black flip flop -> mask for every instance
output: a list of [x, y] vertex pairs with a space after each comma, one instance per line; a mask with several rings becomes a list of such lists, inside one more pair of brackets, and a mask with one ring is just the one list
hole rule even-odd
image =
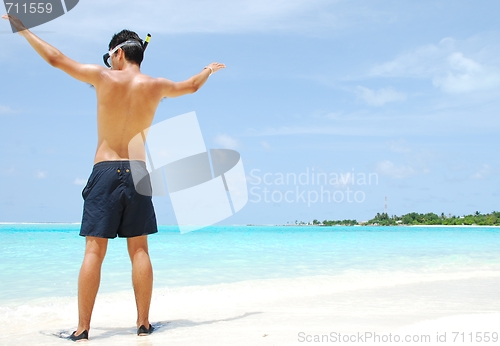
[[145, 336], [150, 334], [154, 331], [154, 327], [150, 324], [149, 325], [149, 329], [148, 329], [143, 325], [140, 326], [137, 331], [137, 335], [140, 336]]
[[78, 341], [83, 341], [83, 340], [87, 341], [88, 339], [88, 331], [86, 330], [84, 330], [81, 334], [77, 336], [75, 335], [76, 331], [75, 331], [67, 338], [70, 340], [75, 342]]

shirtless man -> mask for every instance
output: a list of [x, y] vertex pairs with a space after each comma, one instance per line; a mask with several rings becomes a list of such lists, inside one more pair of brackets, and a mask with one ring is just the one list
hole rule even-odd
[[226, 66], [224, 64], [211, 63], [196, 75], [183, 82], [175, 82], [162, 78], [153, 78], [141, 73], [140, 68], [144, 53], [142, 41], [136, 33], [124, 30], [113, 37], [109, 45], [109, 61], [111, 70], [98, 65], [82, 64], [72, 60], [25, 28], [21, 21], [12, 15], [5, 15], [1, 17], [9, 20], [21, 36], [25, 38], [38, 54], [52, 66], [60, 69], [76, 79], [94, 86], [98, 103], [97, 112], [98, 140], [93, 171], [82, 193], [85, 201], [80, 235], [87, 237], [84, 258], [78, 280], [78, 298], [79, 320], [77, 329], [69, 338], [74, 341], [88, 339], [91, 317], [100, 282], [101, 265], [104, 259], [109, 238], [127, 237], [128, 250], [132, 265], [132, 277], [137, 309], [137, 335], [148, 335], [154, 330], [149, 321], [149, 311], [152, 293], [153, 273], [148, 251], [147, 235], [157, 232], [156, 220], [151, 197], [138, 194], [135, 190], [131, 175], [130, 162], [135, 159], [145, 169], [145, 150], [143, 145], [139, 144], [129, 147], [129, 143], [133, 137], [151, 125], [159, 102], [166, 97], [175, 97], [196, 92], [207, 80], [211, 74]]

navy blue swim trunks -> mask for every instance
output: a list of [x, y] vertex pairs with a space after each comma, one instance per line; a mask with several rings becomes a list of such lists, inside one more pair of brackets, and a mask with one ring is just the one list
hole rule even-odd
[[[130, 165], [131, 161], [124, 160], [122, 161], [105, 161], [96, 163], [85, 187], [82, 192], [84, 203], [83, 215], [80, 232], [80, 236], [90, 236], [104, 238], [127, 237], [133, 237], [157, 233], [157, 224], [151, 194], [147, 196], [137, 193], [132, 176]], [[140, 184], [147, 183], [150, 190], [151, 186], [147, 173], [146, 164], [142, 161], [133, 161], [134, 169], [145, 170], [142, 175], [147, 177], [141, 180]], [[141, 191], [145, 190], [142, 186]]]

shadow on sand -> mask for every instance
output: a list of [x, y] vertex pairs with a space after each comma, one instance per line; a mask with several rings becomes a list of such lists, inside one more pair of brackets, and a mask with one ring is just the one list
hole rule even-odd
[[[249, 312], [238, 316], [227, 318], [196, 322], [189, 320], [179, 319], [181, 320], [163, 321], [156, 322], [152, 324], [155, 330], [152, 334], [162, 333], [168, 330], [179, 328], [186, 328], [193, 327], [221, 322], [227, 322], [242, 319], [254, 315], [263, 313], [261, 312]], [[94, 333], [90, 335], [89, 340], [101, 340], [121, 335], [136, 335], [136, 328], [107, 328], [95, 327], [91, 329]], [[61, 331], [55, 332], [41, 331], [40, 334], [54, 336], [61, 338], [66, 338], [73, 332], [67, 331]], [[139, 338], [144, 341], [139, 344], [145, 346], [150, 345], [146, 338]]]

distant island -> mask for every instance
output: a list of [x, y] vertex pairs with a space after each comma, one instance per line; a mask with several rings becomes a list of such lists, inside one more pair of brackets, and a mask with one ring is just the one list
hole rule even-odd
[[447, 216], [442, 212], [440, 216], [434, 213], [421, 214], [414, 212], [399, 216], [396, 215], [390, 216], [386, 213], [379, 213], [371, 220], [364, 222], [359, 222], [356, 220], [325, 220], [321, 222], [316, 219], [310, 222], [300, 222], [296, 220], [294, 224], [286, 223], [289, 225], [303, 226], [307, 225], [326, 226], [334, 226], [338, 225], [345, 226], [353, 226], [357, 225], [368, 226], [388, 226], [411, 225], [439, 225], [460, 226], [464, 225], [479, 226], [500, 226], [500, 212], [494, 211], [488, 214], [482, 214], [477, 211], [474, 214], [461, 216]]

